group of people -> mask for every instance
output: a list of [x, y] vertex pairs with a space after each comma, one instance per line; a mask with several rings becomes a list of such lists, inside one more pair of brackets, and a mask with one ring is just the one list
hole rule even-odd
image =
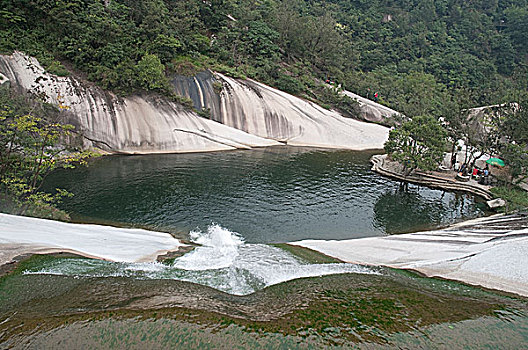
[[[471, 173], [472, 178], [477, 181], [481, 184], [488, 185], [490, 182], [490, 175], [489, 166], [487, 163], [484, 169], [477, 168], [479, 167], [474, 167]], [[459, 167], [459, 163], [455, 160], [454, 169], [460, 176], [464, 176], [469, 175], [470, 172], [466, 163], [465, 163], [460, 166]]]
[[489, 183], [489, 177], [490, 173], [488, 164], [485, 169], [480, 169], [476, 167], [474, 168], [472, 173], [472, 177], [481, 184], [488, 185]]

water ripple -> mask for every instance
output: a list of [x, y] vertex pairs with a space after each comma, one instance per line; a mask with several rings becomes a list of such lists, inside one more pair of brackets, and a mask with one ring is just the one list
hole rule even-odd
[[450, 193], [412, 185], [407, 193], [399, 190], [399, 183], [371, 172], [368, 161], [373, 152], [334, 151], [285, 147], [244, 151], [197, 154], [177, 154], [125, 157], [105, 157], [93, 163], [90, 167], [59, 171], [50, 175], [45, 185], [49, 191], [62, 186], [76, 195], [64, 201], [62, 208], [84, 221], [108, 221], [168, 228], [177, 232], [188, 232], [197, 227], [205, 229], [211, 221], [222, 223], [243, 234], [250, 243], [284, 242], [311, 238], [322, 239], [344, 239], [384, 235], [388, 233], [402, 232], [448, 224], [460, 219], [483, 215], [482, 203], [469, 195]]

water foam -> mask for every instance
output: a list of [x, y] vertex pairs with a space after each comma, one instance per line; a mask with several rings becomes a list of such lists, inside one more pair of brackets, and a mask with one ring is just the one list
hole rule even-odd
[[173, 267], [185, 270], [191, 270], [195, 271], [226, 268], [234, 264], [239, 254], [239, 247], [244, 244], [244, 240], [238, 234], [223, 228], [217, 224], [213, 224], [208, 227], [206, 232], [195, 230], [190, 232], [191, 241], [200, 245], [191, 252], [175, 260]]
[[60, 259], [43, 267], [24, 272], [28, 274], [53, 274], [90, 277], [113, 277], [118, 276], [145, 279], [172, 279], [186, 281], [206, 285], [231, 294], [240, 295], [247, 295], [268, 286], [299, 278], [320, 276], [332, 274], [345, 273], [378, 274], [375, 270], [359, 265], [339, 263], [325, 264], [312, 264], [302, 261], [291, 254], [279, 248], [263, 244], [247, 244], [240, 235], [213, 223], [206, 231], [196, 230], [190, 233], [191, 240], [200, 245], [191, 252], [177, 258], [171, 266], [159, 263], [114, 263], [98, 260], [76, 259]]

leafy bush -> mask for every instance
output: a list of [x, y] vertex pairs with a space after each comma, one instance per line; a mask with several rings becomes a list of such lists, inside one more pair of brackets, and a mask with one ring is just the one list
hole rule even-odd
[[188, 109], [194, 109], [194, 104], [192, 100], [192, 99], [173, 93], [168, 97], [171, 99], [175, 102], [179, 104]]
[[447, 139], [447, 133], [438, 120], [431, 116], [418, 116], [389, 131], [389, 137], [384, 146], [386, 152], [395, 160], [403, 164], [407, 174], [418, 168], [424, 170], [435, 170], [438, 166], [443, 158]]
[[223, 83], [220, 81], [214, 81], [212, 85], [213, 85], [213, 90], [216, 92], [214, 93], [220, 94], [223, 90]]
[[157, 55], [151, 54], [145, 54], [139, 62], [136, 67], [137, 71], [138, 79], [140, 86], [146, 90], [164, 90], [167, 86], [168, 82], [164, 74], [165, 67], [161, 62]]
[[302, 84], [296, 79], [290, 76], [283, 73], [279, 73], [274, 85], [276, 88], [284, 91], [294, 95], [297, 95], [303, 91], [304, 91], [304, 88]]
[[360, 113], [358, 101], [350, 97], [343, 94], [337, 89], [333, 87], [329, 87], [324, 85], [320, 85], [316, 91], [316, 95], [319, 102], [329, 106], [334, 109], [338, 110], [344, 115], [349, 117], [358, 118]]
[[39, 191], [44, 179], [48, 173], [57, 168], [70, 168], [79, 163], [83, 163], [94, 154], [88, 151], [80, 152], [63, 145], [60, 141], [70, 136], [74, 128], [70, 125], [65, 125], [58, 122], [59, 111], [32, 98], [27, 99], [23, 96], [16, 96], [8, 89], [3, 86], [0, 90], [0, 196], [8, 205], [2, 210], [9, 209], [18, 214], [25, 214], [29, 208], [34, 212], [46, 212], [62, 198], [71, 194], [58, 188], [55, 194], [44, 193]]
[[61, 62], [54, 60], [51, 64], [46, 67], [46, 70], [50, 73], [58, 76], [65, 77], [70, 75], [70, 72], [63, 66]]
[[179, 75], [190, 76], [197, 74], [197, 73], [206, 69], [206, 64], [200, 59], [194, 59], [188, 56], [178, 56], [171, 61], [169, 67], [170, 71]]

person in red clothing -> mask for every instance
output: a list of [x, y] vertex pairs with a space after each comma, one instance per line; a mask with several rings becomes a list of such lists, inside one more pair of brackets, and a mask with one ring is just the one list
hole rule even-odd
[[374, 101], [377, 102], [378, 102], [379, 96], [378, 92], [375, 92], [374, 95]]
[[476, 166], [473, 170], [472, 175], [474, 179], [477, 179], [479, 171], [479, 170]]

